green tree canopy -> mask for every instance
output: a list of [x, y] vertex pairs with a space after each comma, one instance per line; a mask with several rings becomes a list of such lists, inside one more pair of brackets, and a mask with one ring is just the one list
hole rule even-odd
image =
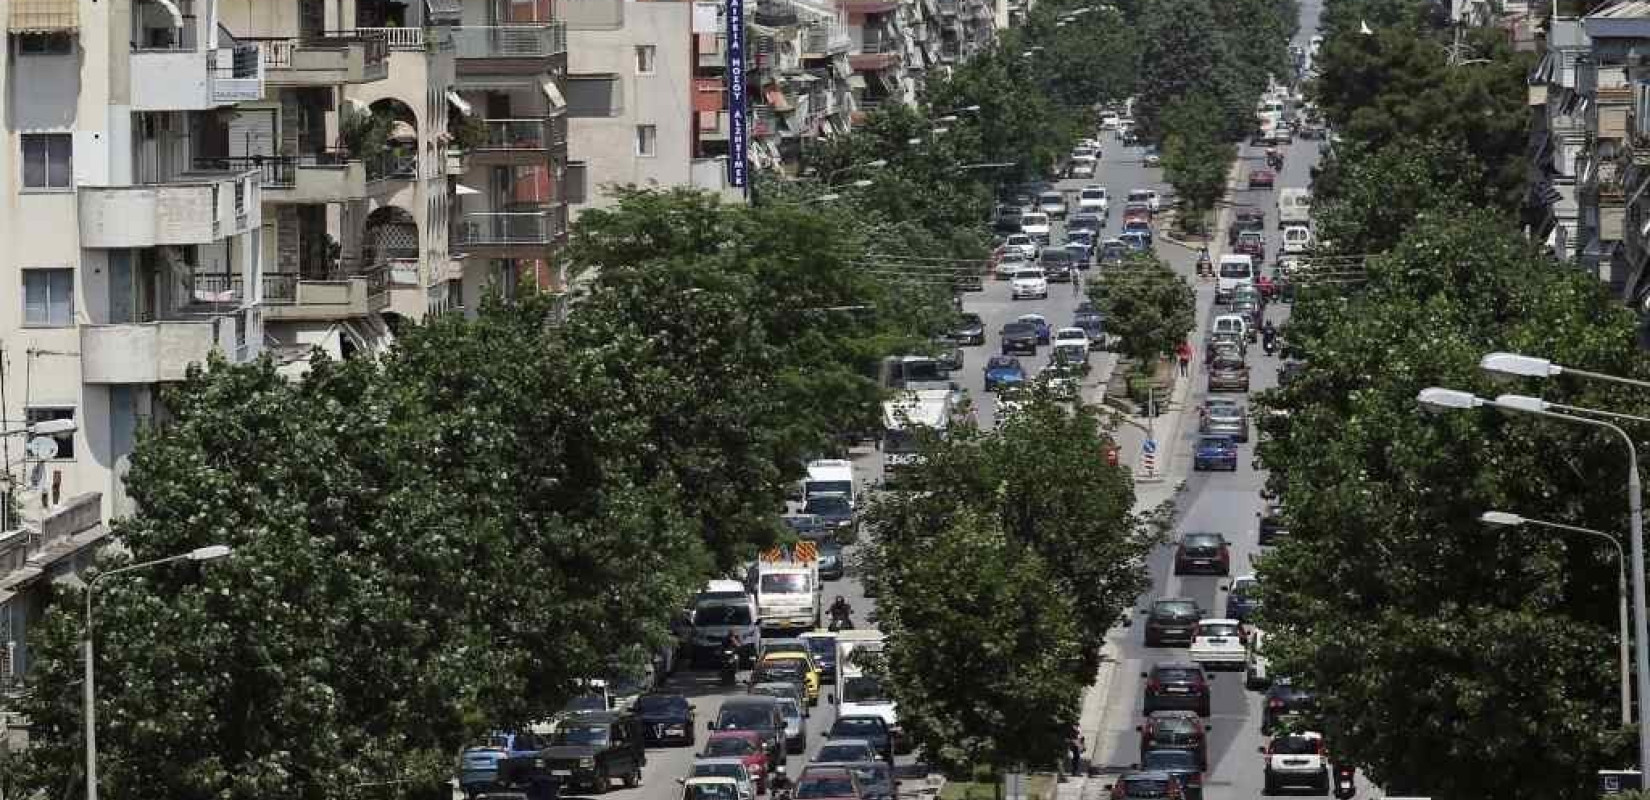
[[1226, 140], [1226, 119], [1218, 103], [1206, 94], [1194, 93], [1181, 98], [1164, 110], [1162, 160], [1165, 179], [1174, 187], [1182, 227], [1191, 231], [1203, 231], [1208, 214], [1226, 194], [1230, 166], [1236, 155], [1236, 148]]
[[1195, 295], [1190, 285], [1164, 262], [1151, 254], [1134, 254], [1123, 264], [1103, 272], [1099, 281], [1090, 282], [1088, 295], [1105, 314], [1107, 334], [1120, 337], [1120, 352], [1142, 364], [1173, 351], [1195, 326]]

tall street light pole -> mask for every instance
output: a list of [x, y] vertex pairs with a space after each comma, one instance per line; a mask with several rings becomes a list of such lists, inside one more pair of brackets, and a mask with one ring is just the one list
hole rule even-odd
[[[1627, 482], [1633, 595], [1634, 647], [1637, 697], [1644, 703], [1650, 696], [1650, 627], [1647, 623], [1641, 482], [1635, 443], [1625, 431], [1613, 423], [1578, 415], [1595, 411], [1567, 406], [1559, 407], [1570, 414], [1552, 410], [1554, 406], [1536, 398], [1514, 395], [1502, 395], [1493, 400], [1478, 397], [1468, 392], [1433, 387], [1421, 390], [1417, 399], [1423, 406], [1442, 409], [1469, 409], [1487, 407], [1539, 416], [1544, 418], [1608, 430], [1618, 436], [1626, 446], [1628, 454], [1628, 477]], [[1640, 726], [1638, 730], [1639, 766], [1641, 770], [1650, 768], [1650, 726]]]
[[83, 702], [86, 791], [86, 800], [98, 800], [95, 702], [94, 639], [93, 617], [95, 590], [99, 582], [114, 576], [168, 563], [184, 560], [203, 562], [219, 559], [231, 555], [232, 549], [225, 545], [211, 545], [173, 556], [133, 564], [98, 574], [87, 584], [83, 625]]
[[1607, 541], [1616, 552], [1618, 568], [1618, 594], [1620, 709], [1621, 726], [1624, 731], [1631, 725], [1632, 688], [1629, 620], [1629, 592], [1626, 559], [1621, 543], [1616, 536], [1598, 530], [1554, 522], [1529, 518], [1503, 511], [1485, 511], [1479, 519], [1489, 525], [1508, 527], [1528, 526], [1545, 528], [1596, 537]]

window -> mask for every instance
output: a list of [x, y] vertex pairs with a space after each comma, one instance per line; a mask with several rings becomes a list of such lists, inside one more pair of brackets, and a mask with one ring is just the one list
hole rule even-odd
[[[76, 410], [72, 407], [32, 407], [26, 409], [26, 421], [28, 425], [57, 420], [74, 420]], [[50, 437], [56, 441], [57, 447], [56, 459], [74, 459], [74, 431], [64, 433], [56, 434]]]
[[68, 268], [48, 269], [23, 269], [24, 321], [25, 326], [47, 327], [65, 327], [73, 324], [73, 270]]
[[636, 71], [637, 75], [651, 75], [655, 73], [657, 52], [655, 45], [639, 45], [635, 47]]
[[47, 134], [22, 134], [24, 189], [67, 189], [72, 187], [72, 141], [69, 133], [51, 133]]
[[656, 155], [657, 137], [657, 125], [637, 125], [636, 130], [636, 152], [638, 156], [650, 157]]
[[62, 31], [52, 32], [19, 34], [16, 38], [18, 54], [23, 56], [46, 55], [67, 55], [72, 53], [73, 40], [70, 33]]

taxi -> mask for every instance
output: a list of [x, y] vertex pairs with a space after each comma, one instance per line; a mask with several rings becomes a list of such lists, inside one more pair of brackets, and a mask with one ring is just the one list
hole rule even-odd
[[821, 690], [821, 672], [804, 643], [798, 641], [800, 650], [786, 649], [778, 650], [765, 646], [763, 654], [757, 662], [752, 678], [753, 682], [779, 681], [788, 680], [799, 683], [803, 686], [807, 702], [811, 706], [817, 705]]

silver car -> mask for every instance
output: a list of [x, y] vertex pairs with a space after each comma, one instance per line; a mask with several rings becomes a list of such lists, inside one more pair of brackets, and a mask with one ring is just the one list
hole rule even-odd
[[806, 721], [799, 705], [796, 700], [790, 697], [779, 698], [781, 713], [785, 722], [785, 731], [786, 751], [791, 754], [797, 754], [805, 752], [807, 744]]
[[1224, 435], [1233, 437], [1238, 443], [1247, 443], [1249, 439], [1249, 425], [1244, 407], [1235, 401], [1219, 398], [1208, 399], [1201, 410], [1200, 433], [1207, 435]]
[[741, 757], [701, 757], [694, 761], [690, 778], [703, 777], [717, 777], [733, 779], [737, 785], [740, 800], [755, 800], [757, 795], [755, 783]]

